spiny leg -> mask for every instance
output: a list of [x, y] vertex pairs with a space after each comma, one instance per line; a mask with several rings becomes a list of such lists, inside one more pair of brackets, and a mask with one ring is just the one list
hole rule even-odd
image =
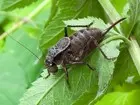
[[96, 69], [92, 67], [87, 63], [85, 62], [71, 62], [71, 64], [84, 64], [88, 66], [88, 68], [94, 71]]
[[45, 77], [43, 78], [46, 79], [50, 76], [50, 73], [48, 69], [47, 72], [48, 70], [48, 75]]
[[94, 37], [94, 43], [100, 51], [104, 57], [108, 60], [112, 60], [116, 58], [108, 58], [99, 45], [96, 39]]
[[64, 27], [64, 28], [65, 37], [69, 37], [68, 36], [67, 28], [70, 27], [85, 27], [89, 28], [93, 23], [92, 21], [90, 24], [86, 25], [68, 25]]
[[69, 85], [69, 77], [67, 69], [65, 65], [63, 64], [62, 63], [62, 67], [65, 73], [66, 80]]

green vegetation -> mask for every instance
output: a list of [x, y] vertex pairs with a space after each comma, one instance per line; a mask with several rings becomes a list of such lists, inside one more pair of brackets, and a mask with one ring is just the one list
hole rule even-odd
[[[139, 48], [140, 40], [140, 23], [139, 25], [140, 17], [140, 0], [70, 0], [1, 0], [0, 3], [0, 105], [139, 105], [140, 101], [139, 99], [140, 95], [140, 46]], [[64, 26], [70, 24], [74, 25], [77, 24], [88, 24], [93, 21], [93, 25], [90, 27], [96, 27], [103, 30], [110, 26], [109, 24], [118, 20], [126, 16], [126, 20], [119, 24], [107, 34], [104, 40], [100, 44], [106, 55], [111, 58], [116, 57], [116, 60], [109, 60], [105, 59], [98, 49], [94, 50], [90, 55], [86, 57], [86, 61], [91, 65], [95, 67], [96, 71], [91, 71], [86, 65], [72, 65], [68, 66], [70, 87], [66, 83], [64, 71], [59, 66], [59, 71], [56, 75], [52, 75], [46, 79], [43, 78], [48, 74], [43, 62], [47, 53], [47, 49], [53, 45], [64, 36]], [[79, 28], [68, 29], [70, 34], [75, 31], [79, 30]], [[37, 58], [23, 46], [25, 46], [41, 59]]]

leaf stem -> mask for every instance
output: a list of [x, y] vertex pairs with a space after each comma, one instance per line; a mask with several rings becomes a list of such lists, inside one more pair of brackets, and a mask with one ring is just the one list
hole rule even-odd
[[131, 43], [129, 49], [128, 49], [132, 58], [135, 65], [140, 76], [140, 48], [135, 38], [134, 37], [130, 37]]
[[102, 46], [105, 45], [105, 44], [110, 42], [114, 40], [119, 40], [117, 39], [123, 40], [129, 47], [131, 43], [130, 42], [128, 39], [121, 35], [115, 35], [117, 36], [112, 36], [106, 39], [102, 42], [101, 43], [100, 45]]
[[[130, 37], [130, 45], [128, 49], [134, 63], [136, 67], [139, 74], [140, 74], [140, 49], [138, 44], [134, 37]], [[100, 4], [101, 4], [105, 11], [108, 15], [111, 20], [115, 20], [115, 19], [120, 17], [118, 13], [113, 6], [109, 0], [98, 0]], [[121, 30], [120, 33], [122, 33]]]
[[17, 30], [19, 27], [28, 22], [35, 16], [48, 4], [50, 0], [43, 0], [41, 4], [35, 9], [26, 17], [19, 21], [15, 23], [14, 23], [12, 27], [2, 34], [0, 36], [0, 40], [1, 40], [7, 36], [8, 35]]
[[[111, 20], [112, 21], [116, 21], [120, 19], [121, 19], [121, 17], [114, 7], [111, 3], [110, 0], [98, 0], [98, 1], [104, 9], [107, 14]], [[119, 23], [116, 27], [117, 29], [121, 34], [122, 36], [123, 34], [121, 31]]]

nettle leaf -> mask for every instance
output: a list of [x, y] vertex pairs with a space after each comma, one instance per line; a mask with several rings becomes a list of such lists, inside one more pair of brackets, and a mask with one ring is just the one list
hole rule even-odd
[[68, 105], [72, 104], [72, 103], [79, 95], [85, 91], [87, 91], [94, 83], [94, 72], [89, 70], [88, 69], [86, 66], [78, 66], [73, 68], [69, 74], [70, 84], [71, 87], [69, 89], [69, 87], [65, 80], [65, 76], [61, 71], [58, 75], [52, 76], [52, 75], [47, 79], [39, 78], [33, 85], [25, 94], [21, 101], [20, 105], [31, 105], [29, 104], [36, 105], [42, 105], [42, 104], [46, 105], [50, 104], [49, 105], [55, 104], [56, 105]]
[[[58, 75], [54, 76], [51, 75], [48, 79], [43, 79], [44, 76], [40, 78], [35, 82], [34, 82], [32, 87], [29, 89], [27, 91], [24, 96], [21, 100], [21, 104], [19, 105], [26, 105], [30, 104], [35, 105], [42, 105], [42, 104], [46, 105], [50, 104], [69, 105], [73, 103], [77, 99], [81, 100], [84, 96], [85, 97], [86, 92], [91, 92], [89, 91], [93, 89], [95, 94], [96, 92], [98, 93], [93, 95], [97, 98], [95, 99], [97, 99], [106, 92], [108, 86], [113, 74], [114, 68], [114, 61], [110, 61], [104, 58], [104, 56], [98, 51], [96, 51], [96, 52], [89, 56], [86, 59], [91, 66], [95, 66], [96, 70], [95, 72], [91, 71], [86, 65], [80, 65], [72, 66], [72, 67], [69, 72], [70, 82], [71, 88], [67, 85], [65, 81], [65, 77], [64, 72], [62, 75], [62, 72], [59, 72]], [[104, 30], [109, 25], [106, 25], [102, 20], [95, 18], [91, 17], [87, 17], [89, 18], [79, 19], [80, 20], [65, 21], [66, 23], [68, 22], [72, 24], [74, 22], [78, 23], [78, 21], [80, 21], [79, 23], [85, 20], [85, 24], [87, 24], [92, 21], [95, 20], [95, 23], [97, 23], [92, 25], [95, 26], [95, 27], [101, 25]], [[107, 55], [110, 55], [112, 52], [114, 57], [117, 57], [119, 52], [117, 54], [116, 51], [116, 46], [118, 46], [120, 42], [121, 41], [114, 41], [116, 42], [111, 42], [105, 47], [103, 47], [103, 50], [106, 51]], [[90, 97], [89, 101], [87, 98], [87, 101], [88, 103], [94, 101], [94, 97], [88, 96]], [[97, 90], [97, 86], [98, 84], [98, 89]], [[116, 33], [118, 32], [113, 31]], [[61, 71], [62, 69], [58, 70]], [[97, 82], [98, 79], [98, 83]]]
[[36, 0], [1, 0], [0, 3], [0, 10], [7, 10], [16, 8], [20, 8], [31, 4], [33, 2], [38, 1]]
[[[103, 11], [98, 2], [99, 1], [93, 0], [95, 1], [91, 0], [81, 0], [83, 1], [75, 0], [76, 1], [70, 0], [58, 0], [57, 5], [57, 10], [53, 12], [53, 17], [51, 14], [52, 20], [51, 18], [49, 22], [47, 22], [47, 25], [46, 25], [44, 33], [43, 33], [41, 38], [40, 41], [40, 46], [43, 52], [45, 53], [47, 48], [49, 47], [57, 41], [63, 36], [64, 36], [64, 26], [65, 26], [63, 22], [64, 21], [70, 19], [79, 18], [77, 17], [93, 16], [93, 15], [96, 16], [104, 17], [104, 15]], [[90, 12], [86, 12], [89, 11], [93, 10], [94, 9], [94, 10], [95, 11]], [[96, 4], [96, 8], [94, 5]], [[54, 8], [56, 9], [56, 5]], [[53, 10], [53, 7], [52, 8]], [[95, 9], [94, 8], [95, 7]]]
[[96, 95], [96, 94], [98, 87], [97, 85], [94, 85], [94, 87], [91, 87], [88, 91], [83, 93], [79, 98], [74, 101], [72, 105], [88, 105], [93, 99]]
[[140, 46], [140, 29], [139, 31], [140, 27], [140, 19], [135, 26], [135, 28], [132, 33], [133, 36], [134, 34], [136, 38], [138, 43], [139, 43]]
[[[12, 40], [12, 39], [8, 37], [5, 42], [3, 49], [0, 54], [0, 76], [0, 85], [1, 85], [0, 89], [0, 93], [2, 93], [0, 96], [0, 104], [11, 105], [13, 104], [16, 105], [19, 103], [19, 99], [21, 98], [23, 94], [30, 85], [31, 82], [36, 79], [36, 77], [40, 74], [39, 71], [42, 65], [40, 65], [36, 59], [30, 52], [25, 49], [20, 45], [16, 42]], [[37, 48], [36, 50], [37, 43], [38, 45], [37, 41], [28, 36], [23, 30], [19, 30], [12, 34], [12, 35], [16, 40], [22, 43], [27, 46], [31, 46], [29, 47], [35, 54], [39, 53], [38, 50]], [[30, 44], [31, 42], [32, 44], [32, 45]], [[25, 43], [26, 41], [26, 45]]]
[[[93, 25], [92, 23], [91, 27], [95, 27], [98, 28], [103, 31], [109, 27], [111, 25], [109, 24], [106, 25], [102, 19], [88, 16], [88, 17], [80, 19], [73, 19], [64, 21], [65, 24], [68, 25], [87, 25], [93, 22]], [[71, 30], [77, 31], [81, 29], [83, 29], [83, 27], [74, 28], [76, 27], [70, 29], [73, 29]], [[113, 30], [109, 30], [111, 31], [108, 33], [117, 34], [117, 32]]]
[[97, 98], [103, 95], [106, 91], [110, 81], [112, 78], [113, 73], [114, 69], [114, 62], [113, 61], [109, 61], [102, 56], [103, 57], [99, 57], [99, 60], [97, 62], [97, 67], [99, 68], [97, 68], [99, 71], [99, 80], [98, 85], [99, 87], [96, 98]]
[[[11, 105], [13, 104], [17, 105], [18, 103], [19, 97], [21, 97], [28, 85], [27, 81], [26, 80], [26, 79], [23, 74], [24, 74], [24, 68], [20, 67], [19, 63], [18, 65], [18, 60], [14, 57], [8, 52], [6, 53], [2, 53], [1, 51], [0, 56], [0, 69], [1, 67], [0, 72], [0, 94], [1, 92], [0, 99], [0, 104], [5, 105], [3, 104], [7, 105]], [[14, 94], [14, 98], [13, 96]], [[7, 58], [9, 59], [6, 59]], [[13, 68], [15, 69], [12, 69]]]
[[[38, 63], [39, 61], [34, 55], [22, 46], [15, 41], [13, 40], [9, 37], [6, 39], [5, 47], [4, 45], [4, 50], [5, 52], [9, 52], [10, 55], [14, 57], [18, 60], [18, 63], [22, 69], [23, 69], [25, 73], [24, 74], [22, 73], [21, 75], [25, 75], [25, 79], [28, 81], [26, 81], [29, 86], [30, 84], [39, 74], [39, 72], [37, 70], [43, 65], [41, 65]], [[38, 41], [34, 39], [29, 36], [28, 37], [28, 33], [24, 32], [21, 28], [14, 33], [10, 35], [16, 40], [21, 43], [25, 46], [26, 46], [33, 52], [38, 56], [42, 55], [41, 54], [40, 50], [38, 48]], [[8, 61], [8, 58], [4, 58], [7, 59]], [[27, 59], [28, 58], [30, 59]]]
[[[124, 32], [127, 37], [131, 34], [133, 29], [134, 29], [136, 24], [138, 21], [140, 17], [139, 13], [140, 15], [140, 0], [129, 0], [129, 3], [128, 1], [129, 4], [126, 4], [127, 8], [128, 9], [128, 6], [127, 5], [129, 5], [129, 12], [128, 10], [126, 15], [128, 18], [129, 18], [127, 22], [128, 23], [123, 24], [123, 27], [121, 28], [123, 28], [125, 32]], [[126, 10], [125, 8], [123, 13], [127, 11]]]
[[139, 80], [139, 75], [135, 66], [133, 62], [127, 49], [123, 49], [120, 54], [117, 60], [115, 65], [114, 78], [112, 82], [112, 85], [110, 85], [114, 87], [119, 84], [123, 84], [124, 82], [128, 82], [133, 84], [139, 81], [140, 79]]
[[[111, 81], [114, 69], [114, 63], [113, 61], [109, 61], [106, 59], [104, 57], [100, 52], [97, 52], [93, 54], [91, 60], [95, 60], [93, 64], [94, 65], [95, 65], [97, 73], [96, 76], [98, 79], [98, 83], [93, 87], [87, 91], [86, 91], [72, 104], [75, 105], [79, 105], [81, 103], [85, 103], [85, 105], [89, 104], [94, 103], [96, 102], [98, 98], [105, 94], [110, 82]], [[98, 84], [98, 88], [97, 86]]]
[[[140, 102], [139, 98], [140, 96], [140, 90], [134, 90], [131, 92], [116, 92], [110, 93], [104, 96], [100, 101], [95, 104], [96, 105], [138, 105]], [[93, 103], [92, 105], [94, 105]]]
[[[0, 59], [0, 94], [1, 92], [0, 99], [0, 104], [3, 105], [17, 105], [19, 104], [19, 100], [23, 95], [27, 88], [29, 88], [31, 84], [35, 79], [39, 77], [41, 70], [42, 72], [43, 64], [40, 64], [38, 59], [26, 49], [18, 43], [11, 39], [10, 36], [11, 36], [16, 40], [21, 43], [33, 52], [39, 57], [40, 57], [41, 53], [39, 49], [39, 47], [38, 40], [32, 37], [30, 34], [37, 36], [38, 33], [32, 33], [29, 31], [25, 31], [25, 27], [23, 25], [22, 27], [18, 29], [14, 32], [10, 34], [11, 35], [5, 38], [3, 48], [1, 48], [0, 57], [1, 61]], [[49, 14], [45, 12], [47, 11], [49, 12], [48, 6], [46, 6], [34, 19], [35, 24], [39, 23], [40, 28], [45, 26], [44, 21], [47, 19], [48, 15]], [[19, 15], [20, 16], [27, 16], [28, 12], [29, 13], [41, 3], [39, 2], [37, 2], [23, 9], [16, 9], [15, 11], [11, 11], [11, 13], [15, 13]], [[13, 27], [9, 26], [11, 27], [6, 27], [7, 31], [8, 30]], [[5, 28], [4, 25], [2, 28], [6, 29]], [[33, 25], [32, 25], [33, 29], [34, 28]], [[9, 24], [11, 23], [6, 23]]]
[[126, 5], [127, 1], [128, 0], [122, 0], [121, 2], [117, 0], [110, 0], [113, 5], [117, 11], [118, 12], [121, 14], [125, 5]]

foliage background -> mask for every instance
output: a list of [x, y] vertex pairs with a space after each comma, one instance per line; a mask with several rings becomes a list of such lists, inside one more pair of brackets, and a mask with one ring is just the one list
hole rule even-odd
[[[140, 80], [139, 76], [140, 72], [140, 50], [139, 45], [140, 39], [139, 34], [139, 26], [140, 1], [138, 0], [85, 0], [37, 0], [0, 0], [0, 48], [0, 104], [3, 105], [74, 105], [105, 105], [103, 104], [111, 105], [139, 105]], [[57, 42], [64, 34], [63, 30], [65, 25], [70, 24], [87, 24], [94, 20], [93, 27], [97, 27], [104, 31], [109, 25], [108, 23], [114, 22], [122, 17], [126, 17], [126, 20], [122, 24], [118, 25], [106, 35], [106, 39], [100, 44], [108, 57], [117, 57], [116, 61], [107, 61], [97, 49], [86, 58], [87, 62], [97, 68], [95, 72], [91, 71], [84, 65], [79, 65], [69, 66], [69, 71], [71, 88], [66, 83], [65, 76], [61, 68], [55, 76], [51, 75], [47, 80], [42, 78], [47, 75], [47, 71], [44, 66], [43, 61], [48, 48]], [[17, 42], [21, 43], [37, 55], [41, 59], [39, 60], [31, 53]], [[78, 29], [69, 30], [69, 34]]]

